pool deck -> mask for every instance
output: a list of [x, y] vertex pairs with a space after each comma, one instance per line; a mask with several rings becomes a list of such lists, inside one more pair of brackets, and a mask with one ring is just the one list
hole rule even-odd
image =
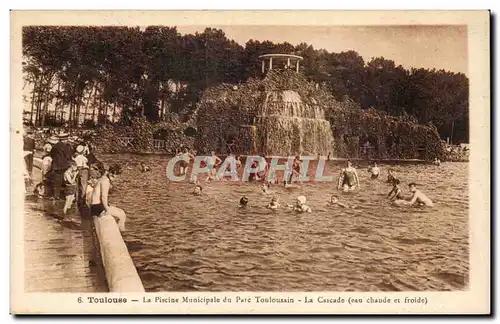
[[[63, 222], [60, 218], [63, 203], [54, 204], [49, 200], [36, 199], [25, 202], [24, 221], [24, 257], [25, 263], [24, 268], [25, 292], [107, 292], [108, 290], [97, 249], [95, 243], [93, 223], [90, 217], [82, 217], [78, 211], [72, 214], [76, 222]], [[40, 171], [34, 166], [33, 171], [34, 183], [40, 182]]]

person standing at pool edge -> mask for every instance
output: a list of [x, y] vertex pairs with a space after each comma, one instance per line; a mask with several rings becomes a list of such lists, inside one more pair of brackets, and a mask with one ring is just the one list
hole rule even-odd
[[61, 133], [59, 136], [59, 142], [53, 146], [50, 153], [52, 160], [52, 165], [51, 172], [54, 198], [56, 200], [60, 200], [61, 190], [64, 179], [64, 173], [69, 167], [71, 163], [72, 159], [72, 150], [71, 145], [67, 142], [69, 135], [66, 133]]
[[352, 162], [349, 160], [347, 160], [347, 167], [343, 169], [342, 170], [340, 176], [339, 175], [338, 187], [339, 191], [342, 188], [344, 192], [352, 191], [356, 189], [356, 186], [359, 190], [360, 189], [360, 185], [359, 180], [356, 169], [352, 166]]
[[23, 144], [24, 158], [26, 163], [26, 167], [29, 175], [32, 176], [33, 165], [35, 146], [35, 141], [33, 135], [33, 131], [31, 128], [27, 128], [26, 133], [26, 134], [23, 139]]
[[126, 216], [125, 212], [121, 209], [117, 207], [110, 205], [108, 197], [110, 188], [112, 187], [112, 183], [121, 172], [121, 167], [117, 164], [113, 164], [101, 177], [97, 182], [93, 190], [92, 195], [90, 209], [91, 216], [100, 217], [107, 214], [112, 216], [118, 219], [117, 223], [120, 230], [121, 231], [125, 230], [125, 226]]
[[74, 158], [79, 171], [77, 181], [77, 204], [80, 205], [85, 201], [86, 189], [88, 183], [89, 177], [89, 171], [88, 160], [85, 154], [85, 147], [79, 144], [76, 149], [76, 154]]

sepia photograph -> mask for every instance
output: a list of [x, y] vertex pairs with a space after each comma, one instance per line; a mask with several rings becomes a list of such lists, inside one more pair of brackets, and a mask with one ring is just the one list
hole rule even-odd
[[[489, 78], [489, 71], [471, 71], [471, 35], [489, 45], [489, 12], [475, 13], [486, 28], [483, 35], [472, 34], [468, 23], [365, 23], [361, 20], [343, 24], [274, 24], [270, 21], [228, 24], [221, 19], [205, 23], [195, 19], [183, 24], [177, 19], [142, 19], [119, 24], [99, 23], [60, 23], [34, 23], [17, 16], [19, 53], [11, 53], [18, 87], [11, 89], [17, 103], [11, 107], [11, 151], [11, 195], [17, 195], [22, 204], [12, 211], [11, 243], [17, 254], [16, 269], [22, 293], [82, 293], [84, 305], [118, 303], [128, 293], [136, 294], [135, 303], [219, 303], [215, 293], [235, 293], [232, 302], [263, 304], [307, 306], [308, 297], [297, 297], [293, 293], [311, 293], [313, 304], [352, 304], [341, 293], [380, 293], [363, 296], [363, 304], [387, 304], [388, 293], [400, 293], [400, 304], [428, 304], [426, 295], [409, 293], [465, 293], [471, 290], [474, 249], [471, 245], [472, 222], [481, 220], [484, 227], [474, 234], [489, 237], [489, 198], [478, 190], [473, 207], [472, 181], [488, 187], [489, 155], [489, 137], [489, 116], [478, 136], [471, 119], [489, 115], [489, 100], [473, 105], [471, 74]], [[478, 273], [489, 273], [489, 259], [483, 259]], [[245, 292], [260, 292], [256, 296], [243, 297]], [[485, 290], [480, 300], [488, 301], [487, 286]], [[474, 179], [471, 169], [482, 172]], [[480, 154], [478, 165], [471, 155]]]

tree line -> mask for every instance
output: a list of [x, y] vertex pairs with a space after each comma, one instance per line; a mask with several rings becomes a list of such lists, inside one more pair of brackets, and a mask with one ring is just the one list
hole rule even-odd
[[[169, 119], [167, 114], [178, 114], [188, 120], [205, 88], [224, 83], [242, 83], [250, 77], [261, 76], [261, 66], [258, 55], [272, 53], [288, 53], [302, 56], [301, 71], [309, 80], [327, 87], [337, 100], [343, 101], [349, 98], [365, 109], [372, 108], [393, 116], [414, 116], [419, 123], [435, 125], [443, 139], [453, 134], [453, 142], [467, 142], [469, 134], [468, 119], [468, 106], [469, 80], [464, 74], [441, 70], [418, 68], [407, 69], [384, 57], [376, 57], [367, 62], [356, 52], [351, 50], [339, 53], [331, 53], [304, 43], [296, 45], [268, 41], [250, 40], [243, 46], [228, 38], [221, 29], [206, 28], [202, 33], [180, 35], [175, 27], [151, 26], [143, 30], [137, 27], [26, 26], [22, 32], [23, 73], [25, 82], [33, 88], [27, 99], [31, 106], [24, 119], [35, 125], [46, 125], [57, 122], [58, 109], [69, 108], [69, 116], [64, 116], [71, 127], [78, 127], [81, 114], [91, 117], [84, 123], [106, 123], [110, 111], [119, 111], [119, 121], [126, 124], [133, 116], [143, 116], [153, 122]], [[49, 113], [49, 104], [55, 105], [57, 111]]]

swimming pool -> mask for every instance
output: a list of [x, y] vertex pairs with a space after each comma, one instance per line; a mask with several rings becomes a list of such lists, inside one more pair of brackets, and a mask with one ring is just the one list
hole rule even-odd
[[[305, 195], [314, 212], [306, 214], [297, 214], [285, 209], [273, 211], [264, 208], [272, 198], [260, 193], [260, 183], [224, 182], [202, 183], [204, 195], [200, 197], [191, 195], [193, 184], [168, 182], [164, 172], [169, 158], [161, 156], [118, 155], [102, 155], [105, 162], [117, 161], [125, 165], [123, 174], [118, 180], [109, 200], [128, 212], [127, 230], [123, 235], [140, 276], [147, 291], [376, 291], [461, 290], [467, 288], [469, 269], [468, 219], [468, 163], [444, 163], [439, 167], [432, 165], [405, 165], [393, 166], [402, 183], [403, 193], [408, 194], [407, 183], [418, 182], [421, 190], [437, 203], [432, 209], [392, 207], [385, 197], [392, 187], [385, 183], [388, 165], [381, 165], [382, 179], [371, 181], [365, 167], [358, 169], [363, 190], [353, 194], [340, 194], [336, 189], [336, 183], [312, 183], [290, 190], [277, 185], [271, 188], [282, 202], [292, 203], [297, 195]], [[325, 207], [332, 193], [337, 193], [341, 200], [358, 205], [358, 210]], [[328, 162], [325, 173], [337, 177], [341, 167]], [[249, 209], [236, 208], [242, 194], [249, 198]], [[144, 162], [152, 168], [152, 172], [140, 173], [138, 162]]]

